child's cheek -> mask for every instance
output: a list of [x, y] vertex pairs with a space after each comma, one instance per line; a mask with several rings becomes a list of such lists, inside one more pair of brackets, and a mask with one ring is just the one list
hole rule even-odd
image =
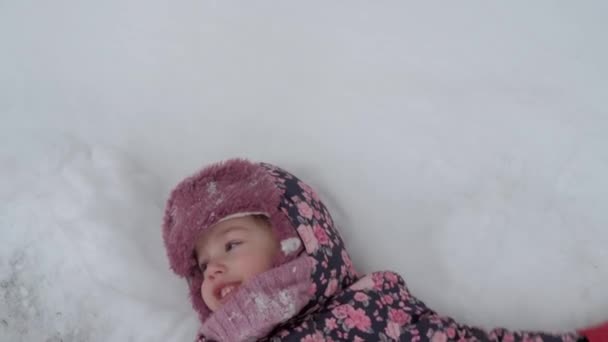
[[206, 291], [206, 287], [204, 281], [201, 286], [200, 291], [201, 296], [205, 302]]

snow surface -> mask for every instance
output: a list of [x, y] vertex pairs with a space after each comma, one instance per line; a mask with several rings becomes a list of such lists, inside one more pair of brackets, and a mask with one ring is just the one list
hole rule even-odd
[[608, 59], [606, 2], [535, 1], [438, 3], [286, 2], [144, 1], [22, 1], [0, 2], [0, 341], [191, 341], [198, 326], [183, 283], [169, 272], [160, 236], [161, 209], [172, 185], [201, 166], [228, 157], [241, 156], [281, 164], [318, 188], [332, 210], [360, 272], [392, 268], [404, 276], [413, 292], [434, 309], [468, 324], [524, 329], [567, 330], [608, 319], [608, 217], [605, 210], [608, 191]]

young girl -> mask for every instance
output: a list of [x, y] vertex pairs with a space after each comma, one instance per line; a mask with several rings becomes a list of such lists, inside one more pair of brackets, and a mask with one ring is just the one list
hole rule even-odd
[[357, 274], [328, 210], [311, 188], [293, 175], [273, 165], [242, 160], [231, 160], [208, 167], [181, 182], [172, 192], [166, 206], [163, 227], [163, 236], [170, 264], [174, 272], [188, 281], [192, 303], [202, 323], [197, 341], [430, 341], [435, 342], [458, 341], [499, 341], [572, 342], [577, 341], [608, 342], [608, 324], [581, 332], [554, 334], [531, 332], [512, 332], [500, 329], [487, 332], [477, 328], [461, 324], [432, 310], [410, 293], [401, 277], [393, 272], [377, 272], [363, 277]]

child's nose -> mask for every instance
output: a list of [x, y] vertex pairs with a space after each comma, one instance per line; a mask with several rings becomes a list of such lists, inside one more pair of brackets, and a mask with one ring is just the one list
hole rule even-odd
[[205, 277], [213, 279], [215, 277], [225, 273], [226, 271], [226, 267], [223, 262], [212, 261], [214, 262], [209, 262], [205, 271]]

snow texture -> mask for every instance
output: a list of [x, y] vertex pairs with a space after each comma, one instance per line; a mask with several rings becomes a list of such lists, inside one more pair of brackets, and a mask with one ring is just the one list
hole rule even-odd
[[[3, 236], [8, 236], [8, 241], [4, 240], [0, 252], [0, 297], [3, 301], [0, 309], [2, 341], [73, 341], [136, 340], [146, 337], [154, 340], [178, 334], [183, 321], [195, 322], [186, 306], [185, 293], [167, 269], [158, 228], [162, 204], [158, 186], [152, 174], [143, 171], [111, 150], [100, 148], [89, 148], [85, 144], [72, 141], [49, 151], [62, 152], [40, 158], [35, 168], [22, 168], [20, 174], [3, 174], [14, 180], [22, 180], [24, 185], [7, 198], [3, 192], [3, 205], [0, 212]], [[134, 316], [142, 319], [123, 324]], [[167, 287], [176, 289], [173, 294], [167, 294]]]
[[608, 217], [605, 210], [608, 191], [608, 59], [606, 2], [537, 1], [432, 3], [326, 3], [163, 1], [21, 1], [0, 1], [0, 331], [0, 341], [192, 341], [198, 325], [183, 282], [171, 275], [161, 242], [160, 223], [164, 202], [172, 185], [209, 162], [238, 156], [279, 164], [315, 186], [332, 211], [360, 272], [392, 268], [404, 276], [412, 292], [434, 309], [465, 323], [521, 329], [568, 330], [608, 319]]
[[275, 297], [270, 297], [262, 293], [254, 298], [255, 304], [257, 309], [256, 311], [261, 313], [265, 316], [276, 315], [283, 318], [285, 321], [292, 317], [296, 314], [296, 305], [295, 298], [296, 294], [292, 293], [293, 290], [284, 290], [278, 292]]
[[296, 238], [291, 238], [281, 241], [281, 248], [282, 252], [286, 255], [288, 255], [298, 250], [301, 246], [301, 241], [299, 238], [295, 237]]

